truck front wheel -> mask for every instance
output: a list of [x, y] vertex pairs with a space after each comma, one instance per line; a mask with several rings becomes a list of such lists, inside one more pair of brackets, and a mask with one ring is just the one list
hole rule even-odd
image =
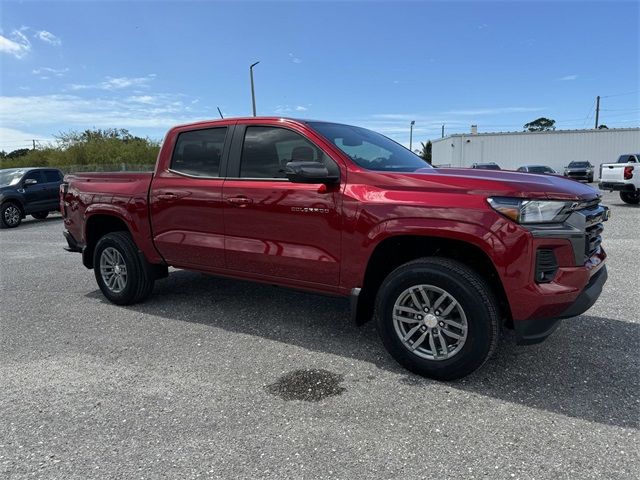
[[98, 285], [106, 298], [117, 305], [127, 305], [139, 302], [147, 298], [153, 290], [154, 280], [150, 275], [144, 263], [133, 240], [128, 232], [117, 231], [106, 234], [97, 242], [94, 252], [93, 262], [95, 275]]
[[378, 292], [376, 303], [376, 322], [379, 333], [385, 346], [395, 360], [411, 371], [420, 375], [441, 380], [453, 380], [469, 374], [483, 365], [496, 348], [498, 337], [498, 304], [490, 288], [481, 276], [461, 263], [447, 258], [434, 257], [419, 259], [400, 266], [385, 279]]
[[639, 204], [640, 202], [640, 191], [638, 190], [637, 190], [633, 192], [620, 192], [620, 196], [621, 200], [628, 204]]

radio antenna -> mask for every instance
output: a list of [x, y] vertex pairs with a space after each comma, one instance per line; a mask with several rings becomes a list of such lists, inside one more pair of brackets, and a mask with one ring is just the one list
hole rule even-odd
[[219, 107], [217, 107], [218, 112], [222, 120], [223, 119], [224, 119], [223, 115]]

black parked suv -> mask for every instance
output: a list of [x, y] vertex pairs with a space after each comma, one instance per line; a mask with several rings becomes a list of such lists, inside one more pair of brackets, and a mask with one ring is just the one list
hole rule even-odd
[[580, 181], [582, 180], [586, 181], [590, 183], [594, 181], [594, 166], [590, 162], [586, 161], [573, 161], [568, 164], [564, 169], [564, 176], [570, 178]]
[[59, 210], [59, 188], [64, 177], [60, 170], [48, 168], [15, 168], [13, 169], [0, 169], [0, 226], [8, 228], [17, 227], [25, 216], [30, 214], [37, 219], [45, 219], [50, 212]]

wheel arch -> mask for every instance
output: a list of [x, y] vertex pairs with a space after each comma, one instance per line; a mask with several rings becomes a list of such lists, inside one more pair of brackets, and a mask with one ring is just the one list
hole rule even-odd
[[83, 250], [83, 264], [89, 269], [93, 268], [93, 256], [97, 242], [100, 238], [109, 233], [117, 231], [125, 231], [132, 234], [131, 230], [127, 222], [121, 217], [112, 213], [94, 213], [86, 219], [84, 232], [85, 246]]
[[507, 296], [500, 276], [493, 261], [487, 252], [480, 246], [468, 240], [457, 239], [446, 236], [409, 234], [389, 236], [377, 243], [368, 259], [360, 291], [356, 302], [354, 316], [356, 322], [359, 326], [372, 318], [377, 291], [384, 280], [393, 270], [402, 265], [418, 258], [427, 257], [441, 257], [455, 259], [470, 267], [486, 280], [498, 300], [501, 314], [507, 324], [511, 324], [511, 314]]
[[20, 210], [21, 214], [23, 218], [26, 216], [26, 212], [25, 208], [24, 203], [18, 196], [11, 196], [7, 197], [4, 197], [1, 202], [0, 207], [5, 204], [8, 203], [12, 203], [16, 205]]

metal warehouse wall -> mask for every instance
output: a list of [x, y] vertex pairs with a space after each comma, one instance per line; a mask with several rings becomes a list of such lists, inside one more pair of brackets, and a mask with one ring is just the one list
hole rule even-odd
[[469, 134], [457, 134], [433, 141], [433, 164], [457, 167], [470, 167], [473, 163], [494, 162], [504, 169], [514, 170], [525, 164], [540, 164], [547, 165], [562, 173], [563, 168], [571, 161], [589, 161], [596, 167], [595, 172], [597, 178], [599, 165], [616, 161], [619, 155], [626, 153], [640, 153], [640, 127], [627, 129], [591, 130], [575, 130], [548, 132], [528, 132]]

